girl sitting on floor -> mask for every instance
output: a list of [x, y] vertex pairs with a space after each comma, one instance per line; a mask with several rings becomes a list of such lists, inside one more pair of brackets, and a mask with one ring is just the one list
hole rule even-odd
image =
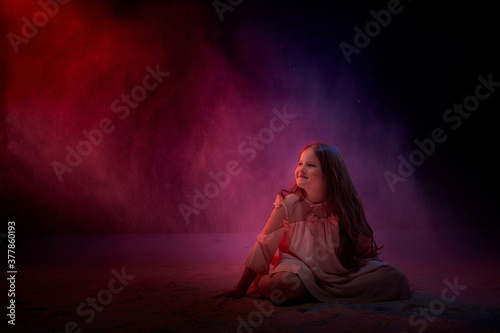
[[[253, 281], [255, 291], [277, 304], [313, 301], [330, 302], [339, 301], [370, 302], [405, 299], [412, 297], [406, 276], [400, 269], [381, 260], [371, 227], [367, 222], [361, 202], [353, 184], [344, 161], [336, 146], [315, 142], [302, 149], [295, 173], [295, 185], [286, 197], [282, 192], [278, 195], [273, 212], [246, 259], [244, 271], [236, 288], [218, 295], [226, 297], [237, 298], [245, 296]], [[270, 272], [270, 266], [278, 249], [279, 256], [274, 268]]]

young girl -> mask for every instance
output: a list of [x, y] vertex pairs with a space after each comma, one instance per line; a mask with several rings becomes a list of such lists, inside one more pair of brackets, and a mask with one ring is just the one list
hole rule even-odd
[[[244, 272], [236, 288], [218, 295], [227, 297], [238, 298], [245, 296], [253, 281], [256, 291], [276, 304], [315, 301], [327, 302], [340, 301], [369, 302], [405, 299], [411, 297], [408, 280], [401, 270], [381, 260], [374, 238], [372, 229], [368, 224], [358, 195], [351, 180], [346, 166], [336, 146], [315, 142], [302, 149], [295, 173], [295, 185], [286, 197], [281, 192], [274, 203], [275, 207], [263, 230], [257, 237], [257, 241], [246, 258]], [[278, 263], [270, 273], [270, 265], [279, 248]]]

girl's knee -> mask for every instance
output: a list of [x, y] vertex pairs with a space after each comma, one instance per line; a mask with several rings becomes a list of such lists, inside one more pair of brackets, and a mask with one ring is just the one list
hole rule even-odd
[[294, 302], [302, 300], [308, 293], [307, 289], [297, 274], [288, 272], [281, 272], [275, 274], [272, 276], [270, 286], [273, 291], [273, 293], [276, 297], [282, 303]]
[[304, 287], [304, 285], [302, 281], [298, 275], [294, 273], [288, 272], [282, 272], [275, 275], [278, 284], [282, 286], [286, 286], [289, 290], [296, 291]]

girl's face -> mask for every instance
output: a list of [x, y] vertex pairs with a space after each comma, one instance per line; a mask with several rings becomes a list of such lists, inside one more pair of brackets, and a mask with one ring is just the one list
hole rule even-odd
[[324, 178], [320, 163], [312, 148], [307, 148], [301, 155], [295, 173], [295, 175], [297, 186], [305, 190], [309, 194], [315, 197], [321, 196], [322, 193], [324, 193]]

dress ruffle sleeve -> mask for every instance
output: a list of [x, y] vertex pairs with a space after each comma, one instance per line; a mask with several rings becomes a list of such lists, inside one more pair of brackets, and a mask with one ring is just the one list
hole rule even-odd
[[267, 235], [261, 233], [258, 237], [256, 242], [247, 256], [245, 263], [246, 266], [251, 269], [260, 274], [268, 274], [269, 272], [271, 262], [276, 252], [283, 237], [284, 233], [284, 229], [282, 228]]
[[275, 207], [269, 219], [261, 233], [257, 236], [257, 240], [248, 254], [244, 264], [249, 268], [260, 274], [269, 274], [270, 264], [275, 254], [284, 235], [285, 230], [284, 228], [284, 224], [286, 217], [286, 212], [285, 208], [282, 204], [282, 200], [277, 199], [275, 203], [274, 202]]

